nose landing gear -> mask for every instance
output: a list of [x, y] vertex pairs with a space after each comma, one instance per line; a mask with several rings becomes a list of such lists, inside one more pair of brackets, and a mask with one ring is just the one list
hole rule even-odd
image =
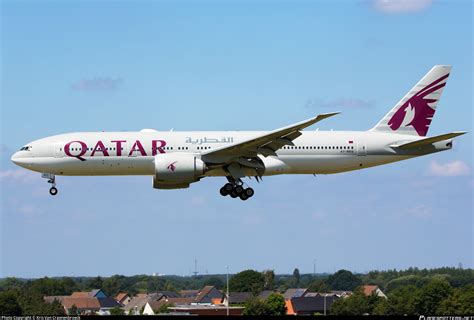
[[255, 191], [251, 188], [245, 188], [243, 187], [243, 183], [239, 178], [238, 180], [227, 183], [220, 189], [220, 193], [223, 197], [224, 196], [230, 195], [230, 197], [235, 198], [239, 197], [240, 199], [244, 201], [253, 196]]
[[57, 188], [56, 187], [52, 187], [49, 189], [49, 193], [53, 196], [57, 194], [58, 192]]
[[46, 173], [42, 173], [42, 178], [44, 178], [48, 179], [48, 183], [52, 184], [52, 186], [49, 190], [50, 195], [54, 196], [57, 195], [58, 191], [58, 190], [56, 187], [55, 179], [55, 175], [54, 174]]

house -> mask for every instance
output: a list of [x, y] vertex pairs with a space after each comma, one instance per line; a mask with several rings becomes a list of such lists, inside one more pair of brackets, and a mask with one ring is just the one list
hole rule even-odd
[[173, 291], [157, 291], [157, 293], [162, 295], [163, 296], [167, 298], [179, 298], [182, 296], [178, 293]]
[[121, 307], [121, 305], [111, 297], [107, 297], [103, 298], [95, 298], [98, 300], [100, 307], [100, 309], [98, 313], [102, 315], [110, 315], [110, 309]]
[[[227, 307], [220, 305], [178, 305], [169, 308], [173, 313], [180, 314], [194, 315], [203, 316], [223, 316], [227, 315]], [[243, 314], [244, 307], [239, 307], [233, 306], [228, 308], [229, 314], [235, 316]]]
[[151, 301], [147, 302], [144, 308], [143, 313], [145, 315], [156, 315], [158, 310], [164, 305], [169, 304], [174, 306], [175, 305], [189, 305], [194, 302], [194, 298], [167, 298], [163, 295], [159, 300]]
[[66, 297], [62, 300], [62, 304], [64, 308], [67, 315], [92, 315], [97, 313], [101, 308], [100, 304], [97, 298], [88, 296], [89, 297], [84, 297], [75, 295], [77, 296], [70, 296]]
[[322, 292], [309, 292], [305, 294], [305, 297], [311, 297], [324, 296], [328, 297], [330, 296], [334, 296], [338, 298], [342, 297], [346, 297], [350, 294], [348, 292], [344, 291], [331, 291], [326, 293]]
[[155, 315], [159, 313], [158, 310], [162, 307], [167, 304], [166, 300], [164, 298], [163, 300], [151, 301], [146, 303], [144, 308], [143, 311], [143, 315]]
[[352, 291], [335, 290], [331, 291], [330, 292], [336, 295], [337, 297], [342, 298], [346, 298], [350, 296], [351, 294], [352, 296]]
[[363, 285], [362, 288], [363, 293], [367, 296], [369, 296], [372, 294], [374, 294], [379, 297], [383, 297], [383, 298], [387, 299], [386, 295], [384, 294], [380, 288], [376, 285]]
[[[243, 304], [253, 297], [253, 294], [250, 292], [230, 292], [229, 295], [229, 305], [236, 304]], [[225, 294], [220, 300], [221, 305], [222, 304], [227, 305], [227, 298]]]
[[71, 297], [81, 298], [90, 297], [101, 298], [105, 298], [107, 297], [104, 292], [100, 289], [94, 289], [88, 292], [86, 291], [87, 292], [80, 291], [82, 292], [73, 292], [71, 295]]
[[116, 302], [123, 306], [125, 306], [131, 301], [131, 297], [125, 292], [119, 292], [114, 298]]
[[74, 292], [69, 296], [46, 296], [43, 298], [45, 302], [50, 303], [56, 300], [60, 302], [65, 310], [66, 314], [77, 314], [81, 315], [102, 314], [110, 314], [109, 310], [115, 307], [121, 307], [114, 299], [107, 297], [101, 289], [95, 289], [88, 292]]
[[286, 299], [287, 315], [313, 315], [317, 313], [322, 314], [329, 314], [331, 306], [338, 298], [334, 295], [327, 295], [323, 296], [320, 295], [312, 297], [297, 297], [287, 300]]
[[181, 297], [186, 298], [196, 298], [199, 293], [199, 290], [181, 290], [179, 293]]
[[303, 297], [308, 293], [308, 289], [306, 288], [289, 288], [291, 289], [287, 289], [283, 295], [285, 300], [289, 300], [293, 298], [299, 297]]
[[218, 298], [222, 298], [222, 292], [218, 290], [213, 286], [205, 286], [199, 293], [196, 297], [194, 301], [195, 303], [204, 304], [211, 304], [213, 299]]
[[152, 293], [148, 294], [139, 294], [133, 298], [131, 300], [124, 308], [125, 313], [128, 314], [138, 315], [142, 313], [144, 310], [145, 305], [149, 302], [154, 301], [158, 301], [163, 295], [156, 293]]
[[275, 291], [271, 290], [265, 290], [263, 291], [257, 296], [259, 299], [266, 300], [271, 294], [276, 293]]
[[309, 292], [305, 294], [305, 297], [315, 297], [321, 295], [321, 293], [317, 292]]

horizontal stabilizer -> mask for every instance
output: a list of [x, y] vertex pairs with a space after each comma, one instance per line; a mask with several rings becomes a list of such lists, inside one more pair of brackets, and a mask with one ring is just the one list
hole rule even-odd
[[403, 149], [408, 149], [417, 148], [429, 145], [433, 143], [445, 140], [451, 139], [458, 136], [468, 133], [464, 131], [459, 131], [461, 132], [456, 132], [444, 134], [427, 138], [425, 138], [404, 144], [391, 146], [396, 148]]

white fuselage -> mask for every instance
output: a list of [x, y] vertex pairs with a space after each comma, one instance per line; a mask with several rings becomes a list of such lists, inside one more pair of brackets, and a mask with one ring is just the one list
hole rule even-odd
[[[61, 134], [34, 141], [28, 144], [26, 150], [17, 151], [12, 157], [12, 161], [23, 167], [34, 171], [59, 175], [93, 176], [98, 175], [155, 175], [154, 159], [160, 155], [174, 153], [193, 154], [199, 159], [204, 152], [261, 135], [262, 131], [246, 131], [159, 132], [151, 130], [137, 132], [90, 132]], [[418, 136], [369, 131], [303, 131], [301, 136], [293, 140], [294, 146], [286, 146], [276, 151], [276, 155], [259, 156], [265, 165], [264, 175], [287, 174], [330, 174], [360, 169], [398, 161], [451, 148], [451, 144], [446, 141], [435, 143], [432, 147], [407, 151], [394, 150], [390, 145], [418, 140]], [[227, 176], [226, 170], [211, 165], [202, 176]]]

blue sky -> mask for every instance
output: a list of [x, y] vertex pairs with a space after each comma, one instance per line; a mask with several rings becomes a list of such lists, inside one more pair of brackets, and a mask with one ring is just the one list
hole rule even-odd
[[345, 2], [315, 1], [232, 1], [227, 3], [191, 1], [67, 1], [1, 1], [1, 244], [0, 276], [37, 277], [41, 276], [158, 273], [188, 275], [196, 259], [201, 273], [224, 273], [228, 264], [232, 273], [249, 268], [289, 274], [297, 266], [301, 272], [313, 272], [313, 259], [317, 259], [317, 272], [331, 272], [344, 268], [359, 272], [390, 268], [456, 266], [473, 267], [473, 220], [472, 133], [458, 138], [452, 151], [357, 172], [326, 176], [290, 176], [268, 177], [260, 184], [251, 181], [257, 195], [247, 202], [231, 200], [217, 194], [224, 178], [208, 178], [186, 190], [160, 191], [151, 188], [151, 177], [58, 177], [60, 194], [54, 198], [48, 195], [48, 184], [39, 175], [11, 165], [10, 154], [30, 140], [64, 132], [154, 129], [163, 130], [270, 130], [325, 112], [342, 111], [341, 115], [317, 124], [321, 130], [368, 130], [435, 64], [453, 64], [453, 69], [429, 132], [433, 135], [459, 130], [472, 131], [472, 3], [468, 1], [367, 1]]

